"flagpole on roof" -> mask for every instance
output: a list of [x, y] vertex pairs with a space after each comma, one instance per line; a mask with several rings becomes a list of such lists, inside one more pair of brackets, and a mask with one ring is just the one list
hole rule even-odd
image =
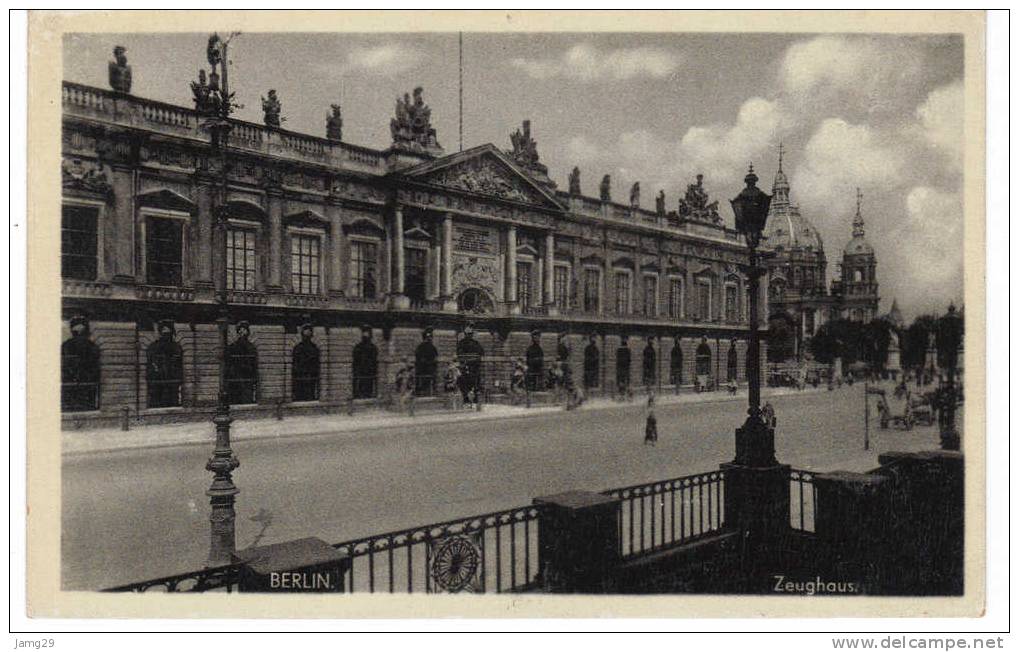
[[459, 151], [463, 152], [463, 31], [459, 32]]

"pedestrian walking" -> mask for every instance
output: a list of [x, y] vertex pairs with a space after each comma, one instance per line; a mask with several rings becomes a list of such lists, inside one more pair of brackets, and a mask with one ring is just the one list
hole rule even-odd
[[461, 373], [460, 366], [457, 360], [451, 360], [447, 366], [444, 376], [443, 388], [446, 394], [450, 408], [454, 411], [458, 411], [461, 406]]
[[774, 429], [777, 422], [774, 409], [770, 402], [766, 402], [762, 410], [761, 415], [763, 421], [768, 427]]
[[657, 421], [654, 410], [654, 393], [648, 395], [645, 429], [644, 444], [647, 445], [655, 446], [658, 440]]

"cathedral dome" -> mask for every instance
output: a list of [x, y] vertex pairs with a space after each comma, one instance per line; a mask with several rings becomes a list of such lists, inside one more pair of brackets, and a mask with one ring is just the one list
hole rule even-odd
[[776, 205], [773, 201], [764, 233], [766, 247], [776, 251], [795, 249], [801, 249], [823, 251], [823, 242], [818, 231], [808, 219], [801, 215], [797, 206], [787, 202]]
[[873, 248], [863, 236], [854, 236], [849, 242], [844, 249], [844, 255], [873, 255], [874, 251]]
[[779, 165], [772, 188], [772, 197], [766, 226], [763, 234], [766, 239], [763, 246], [774, 251], [784, 251], [795, 249], [823, 252], [823, 242], [819, 233], [812, 223], [800, 214], [799, 207], [790, 201], [790, 184], [782, 169], [783, 157], [783, 150], [780, 144], [779, 155]]

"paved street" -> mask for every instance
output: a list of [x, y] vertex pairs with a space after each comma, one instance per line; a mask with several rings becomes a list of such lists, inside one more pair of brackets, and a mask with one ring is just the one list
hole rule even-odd
[[[733, 430], [745, 416], [745, 399], [705, 403], [664, 405], [657, 407], [660, 441], [655, 449], [642, 445], [644, 410], [641, 403], [498, 420], [424, 424], [414, 429], [387, 429], [242, 441], [234, 447], [242, 465], [234, 475], [238, 487], [237, 546], [246, 547], [255, 542], [265, 521], [250, 520], [260, 509], [272, 515], [259, 543], [267, 543], [314, 535], [331, 542], [526, 504], [537, 496], [569, 489], [599, 490], [709, 470], [733, 456]], [[212, 447], [206, 443], [90, 453], [65, 457], [63, 467], [63, 580], [66, 589], [90, 589], [200, 568], [204, 562], [209, 538], [207, 489], [211, 475], [203, 469]], [[778, 417], [777, 454], [783, 463], [820, 470], [866, 470], [876, 466], [878, 453], [888, 450], [913, 450], [937, 447], [937, 427], [919, 427], [910, 432], [879, 429], [872, 413], [871, 452], [863, 451], [863, 389], [857, 386], [771, 398]], [[283, 434], [287, 421], [278, 424]]]

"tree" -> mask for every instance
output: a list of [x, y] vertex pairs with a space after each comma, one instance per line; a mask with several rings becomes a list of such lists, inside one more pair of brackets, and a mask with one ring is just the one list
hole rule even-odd
[[869, 364], [873, 370], [883, 370], [887, 361], [888, 351], [891, 338], [892, 325], [884, 319], [877, 319], [861, 326], [859, 340], [861, 352], [861, 358]]
[[782, 362], [793, 357], [796, 334], [789, 321], [786, 317], [780, 315], [769, 318], [767, 340], [768, 345], [767, 356], [769, 362]]
[[901, 363], [904, 368], [922, 368], [925, 363], [930, 334], [936, 332], [937, 318], [931, 315], [923, 315], [916, 318], [912, 324], [903, 332], [900, 339], [901, 351]]

